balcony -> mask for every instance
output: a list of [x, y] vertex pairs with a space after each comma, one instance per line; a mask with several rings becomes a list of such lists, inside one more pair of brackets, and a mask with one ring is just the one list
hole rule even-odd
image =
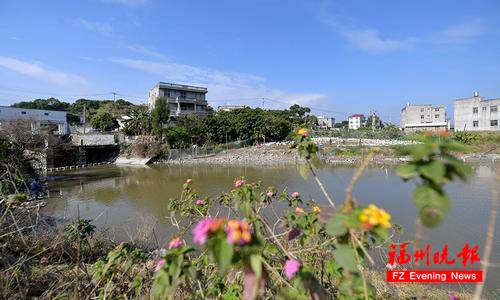
[[166, 99], [168, 104], [175, 103], [187, 103], [192, 104], [207, 105], [207, 101], [194, 98], [184, 98], [178, 97], [180, 98], [175, 98], [167, 97]]

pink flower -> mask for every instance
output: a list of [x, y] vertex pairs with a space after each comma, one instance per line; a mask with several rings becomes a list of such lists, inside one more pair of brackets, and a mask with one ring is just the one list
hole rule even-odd
[[294, 277], [295, 274], [299, 271], [301, 264], [300, 262], [294, 259], [290, 259], [285, 262], [284, 271], [285, 276], [289, 279], [289, 280]]
[[292, 198], [298, 198], [300, 194], [297, 192], [293, 192], [291, 195]]
[[40, 260], [40, 264], [43, 265], [48, 265], [49, 261], [48, 257], [47, 256], [43, 256]]
[[160, 259], [157, 263], [156, 267], [155, 268], [155, 272], [158, 272], [166, 262], [166, 260], [164, 259]]
[[196, 200], [195, 204], [198, 205], [204, 205], [205, 204], [205, 200], [201, 199], [197, 199], [199, 200]]
[[186, 180], [186, 183], [190, 184], [191, 182], [192, 184], [192, 179], [190, 178]]
[[197, 224], [193, 230], [193, 242], [201, 245], [205, 243], [209, 233], [210, 233], [210, 226], [212, 222], [212, 218], [207, 218], [203, 220], [202, 220]]
[[244, 185], [246, 181], [244, 179], [240, 179], [236, 181], [235, 182], [234, 187], [237, 188], [238, 188]]
[[192, 231], [194, 236], [193, 238], [193, 242], [201, 245], [205, 243], [208, 237], [211, 232], [214, 232], [222, 228], [226, 221], [225, 219], [215, 218], [217, 219], [214, 219], [209, 217], [207, 218], [202, 220], [198, 222], [198, 223]]
[[272, 198], [274, 195], [275, 194], [271, 191], [268, 191], [267, 193], [267, 197]]
[[183, 245], [183, 241], [179, 238], [175, 238], [171, 240], [168, 246], [168, 249], [178, 248], [182, 246]]
[[296, 206], [295, 211], [297, 214], [301, 214], [305, 212], [304, 209], [300, 208], [301, 207], [297, 207]]

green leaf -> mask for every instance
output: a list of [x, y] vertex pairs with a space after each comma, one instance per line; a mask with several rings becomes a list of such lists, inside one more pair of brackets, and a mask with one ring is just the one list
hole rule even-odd
[[418, 169], [421, 174], [428, 179], [439, 185], [444, 183], [445, 179], [446, 169], [444, 164], [442, 161], [434, 160], [432, 161], [419, 167]]
[[356, 263], [354, 249], [346, 245], [340, 244], [339, 244], [333, 254], [336, 264], [344, 269], [344, 270], [353, 271], [357, 269]]
[[331, 217], [326, 226], [326, 231], [329, 235], [334, 236], [339, 236], [344, 235], [347, 231], [346, 223], [347, 217], [346, 215], [339, 213], [337, 213]]
[[431, 229], [436, 227], [441, 223], [444, 218], [444, 212], [432, 207], [428, 206], [419, 210], [419, 216], [422, 223], [426, 227]]
[[450, 202], [449, 198], [445, 195], [443, 191], [438, 191], [434, 189], [427, 185], [420, 185], [415, 188], [413, 195], [413, 200], [416, 206], [419, 210], [425, 207], [432, 207], [436, 208], [440, 210], [444, 213], [450, 209]]
[[375, 234], [379, 237], [384, 240], [388, 238], [390, 235], [389, 236], [389, 231], [387, 229], [380, 226], [378, 226], [372, 229]]
[[397, 175], [405, 180], [407, 180], [417, 175], [417, 173], [416, 166], [412, 164], [404, 164], [402, 165], [398, 165], [396, 169], [396, 173]]
[[261, 278], [262, 274], [262, 267], [261, 256], [258, 254], [251, 254], [250, 257], [250, 263], [251, 267], [257, 278]]
[[428, 144], [418, 144], [413, 147], [411, 151], [413, 159], [415, 160], [419, 160], [427, 156], [431, 156], [429, 155], [433, 154], [434, 150], [432, 146]]
[[297, 168], [299, 173], [304, 180], [306, 180], [308, 179], [309, 169], [307, 164], [300, 164], [296, 166], [298, 167]]
[[413, 198], [414, 202], [418, 209], [420, 219], [425, 226], [429, 228], [433, 228], [440, 224], [443, 219], [445, 214], [450, 208], [450, 201], [447, 195], [442, 191], [434, 189], [429, 186], [425, 185], [421, 185], [415, 189]]
[[219, 238], [219, 239], [215, 241], [214, 246], [212, 252], [217, 263], [220, 271], [223, 274], [227, 272], [231, 263], [233, 255], [233, 245], [228, 243], [226, 239], [222, 238]]

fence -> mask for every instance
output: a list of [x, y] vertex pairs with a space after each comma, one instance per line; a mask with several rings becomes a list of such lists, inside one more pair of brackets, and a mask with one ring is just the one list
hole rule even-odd
[[211, 145], [205, 146], [192, 146], [191, 148], [175, 149], [169, 149], [167, 154], [168, 160], [180, 160], [190, 158], [198, 158], [215, 155], [215, 154], [231, 149], [237, 149], [246, 147], [251, 146], [251, 140], [249, 139], [247, 140], [230, 142], [226, 144]]

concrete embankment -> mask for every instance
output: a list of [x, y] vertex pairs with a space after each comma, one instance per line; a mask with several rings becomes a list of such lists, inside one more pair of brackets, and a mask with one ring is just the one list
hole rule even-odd
[[115, 164], [118, 165], [144, 165], [148, 164], [151, 160], [152, 158], [128, 157], [120, 156], [115, 160]]
[[[295, 165], [305, 162], [298, 156], [295, 149], [290, 149], [290, 143], [269, 143], [262, 145], [224, 151], [212, 156], [206, 157], [187, 157], [182, 159], [168, 160], [159, 160], [154, 163], [156, 164], [185, 165], [195, 165], [199, 164], [212, 165], [264, 166], [272, 166]], [[319, 155], [326, 164], [336, 165], [353, 164], [358, 164], [365, 158], [361, 152], [356, 155], [345, 155], [325, 154]], [[390, 151], [381, 151], [381, 153], [376, 154], [371, 163], [377, 165], [394, 165], [404, 163], [409, 161], [409, 157], [404, 157], [396, 156]], [[457, 156], [466, 162], [491, 162], [500, 161], [500, 154], [475, 154], [463, 154]], [[411, 141], [373, 140], [361, 140], [362, 145], [368, 147], [380, 147], [396, 145], [410, 145], [416, 143]], [[348, 147], [359, 146], [359, 139], [356, 140], [358, 144], [353, 144], [355, 139], [327, 139], [325, 138], [320, 141], [315, 141], [321, 146], [331, 145], [348, 148]]]

